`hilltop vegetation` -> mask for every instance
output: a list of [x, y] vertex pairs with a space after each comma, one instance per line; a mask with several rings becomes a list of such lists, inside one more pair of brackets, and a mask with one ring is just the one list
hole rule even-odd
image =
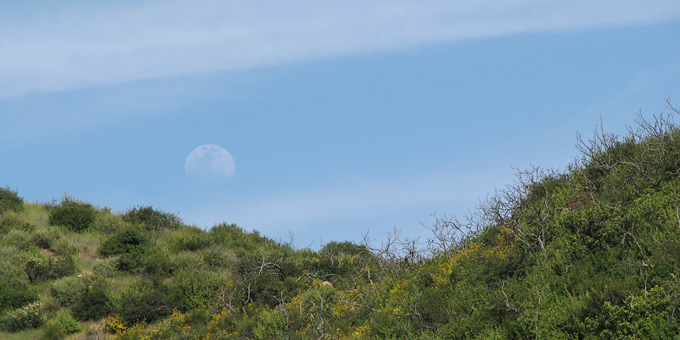
[[330, 242], [317, 251], [296, 248], [231, 224], [221, 224], [205, 230], [183, 224], [177, 216], [149, 207], [136, 207], [120, 214], [67, 197], [54, 204], [27, 203], [9, 188], [0, 190], [0, 325], [2, 338], [77, 339], [433, 339], [668, 339], [680, 337], [680, 131], [666, 115], [649, 120], [640, 119], [624, 138], [598, 130], [592, 139], [577, 144], [583, 156], [562, 172], [534, 169], [518, 171], [517, 181], [487, 199], [474, 214], [463, 220], [443, 216], [430, 226], [431, 238], [422, 244], [415, 240], [400, 240], [397, 233], [379, 245]]

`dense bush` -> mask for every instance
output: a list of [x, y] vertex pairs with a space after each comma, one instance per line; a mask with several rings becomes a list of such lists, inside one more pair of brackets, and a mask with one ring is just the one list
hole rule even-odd
[[101, 255], [106, 256], [119, 255], [136, 251], [140, 249], [144, 249], [148, 246], [150, 242], [148, 234], [141, 228], [137, 226], [130, 226], [110, 236], [107, 240], [103, 242], [99, 250]]
[[76, 270], [76, 266], [74, 257], [69, 255], [64, 257], [54, 258], [55, 257], [46, 258], [43, 256], [36, 256], [29, 258], [25, 265], [25, 270], [31, 282], [34, 283], [55, 279], [75, 274]]
[[10, 309], [15, 309], [36, 301], [40, 298], [37, 293], [32, 289], [17, 289], [13, 287], [7, 282], [0, 278], [0, 314], [3, 310]]
[[95, 209], [89, 204], [80, 203], [70, 200], [65, 200], [60, 204], [62, 205], [51, 208], [49, 214], [49, 221], [50, 225], [58, 226], [58, 225], [67, 227], [69, 230], [77, 232], [85, 231], [93, 225], [96, 217]]
[[251, 233], [248, 233], [235, 224], [222, 223], [212, 227], [208, 233], [212, 241], [216, 244], [240, 253], [253, 250], [260, 246], [272, 241], [269, 239], [260, 235], [256, 230]]
[[[19, 290], [26, 290], [28, 286], [30, 281], [28, 275], [22, 267], [23, 263], [18, 263], [18, 261], [11, 261], [11, 258], [0, 257], [0, 279], [8, 284], [11, 288]], [[12, 247], [13, 249], [18, 249], [13, 247]]]
[[40, 335], [39, 340], [64, 340], [67, 336], [63, 328], [59, 323], [55, 322], [50, 322], [44, 325], [42, 334]]
[[12, 229], [3, 237], [2, 242], [6, 244], [15, 246], [21, 250], [27, 250], [35, 246], [32, 241], [32, 233], [30, 230], [20, 229]]
[[39, 327], [44, 321], [41, 309], [42, 305], [41, 301], [37, 301], [7, 313], [0, 321], [0, 326], [4, 331], [15, 332]]
[[169, 244], [170, 249], [174, 251], [196, 251], [210, 245], [211, 239], [207, 233], [199, 228], [195, 227], [186, 227], [174, 232]]
[[73, 317], [68, 310], [62, 310], [57, 313], [56, 318], [56, 323], [61, 326], [66, 335], [76, 333], [82, 331], [82, 327]]
[[86, 279], [86, 288], [82, 295], [74, 302], [71, 308], [74, 317], [79, 320], [93, 320], [101, 318], [107, 315], [111, 309], [111, 303], [108, 291], [108, 286], [104, 280], [93, 277]]
[[17, 192], [13, 191], [8, 188], [0, 188], [0, 213], [8, 211], [20, 211], [22, 208], [24, 203], [22, 198], [18, 196]]
[[113, 277], [119, 272], [117, 268], [118, 268], [119, 257], [113, 256], [96, 262], [93, 268], [93, 272], [98, 276], [104, 278], [108, 278]]
[[70, 307], [84, 294], [87, 289], [86, 280], [81, 277], [68, 276], [54, 281], [51, 286], [51, 294], [63, 307]]
[[236, 255], [232, 252], [220, 246], [213, 246], [213, 247], [202, 249], [200, 253], [202, 254], [204, 262], [206, 265], [214, 269], [221, 268], [228, 268], [233, 265], [236, 261]]
[[217, 273], [187, 268], [177, 274], [175, 281], [173, 281], [173, 285], [180, 293], [181, 305], [176, 306], [183, 310], [188, 310], [200, 307], [208, 306], [212, 303], [216, 302], [220, 289], [225, 283]]
[[157, 210], [150, 206], [138, 206], [126, 212], [123, 216], [123, 220], [132, 224], [142, 224], [148, 229], [156, 230], [171, 229], [177, 228], [181, 225], [181, 221], [177, 215]]
[[40, 340], [60, 340], [65, 339], [68, 335], [80, 332], [84, 329], [73, 317], [67, 310], [60, 310], [57, 314], [54, 321], [47, 323], [43, 328], [43, 332], [40, 337]]
[[0, 233], [7, 233], [15, 229], [30, 232], [36, 229], [35, 225], [25, 220], [22, 215], [16, 212], [12, 211], [7, 211], [0, 214]]
[[[173, 271], [176, 265], [171, 260], [169, 255], [164, 249], [158, 248], [150, 248], [141, 256], [141, 267], [143, 272], [157, 279], [168, 277]], [[124, 255], [120, 257], [126, 256]]]
[[149, 247], [150, 241], [148, 234], [145, 230], [138, 226], [130, 226], [110, 236], [107, 240], [103, 242], [99, 250], [100, 254], [104, 256], [120, 255], [118, 262], [118, 269], [130, 272], [134, 271], [142, 267], [143, 263], [144, 254]]
[[42, 228], [35, 231], [32, 235], [32, 242], [40, 248], [47, 249], [51, 249], [55, 246], [57, 241], [61, 238], [62, 234], [58, 229], [54, 228]]
[[169, 290], [167, 286], [159, 282], [142, 281], [126, 287], [122, 289], [116, 302], [116, 307], [113, 312], [121, 317], [128, 326], [138, 322], [145, 322], [149, 323], [171, 314], [174, 307], [177, 303], [175, 294]]

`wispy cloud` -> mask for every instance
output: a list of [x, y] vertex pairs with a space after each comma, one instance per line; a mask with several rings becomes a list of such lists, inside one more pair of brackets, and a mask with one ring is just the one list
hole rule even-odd
[[[433, 213], [439, 208], [443, 211], [462, 204], [473, 204], [486, 193], [493, 191], [494, 185], [499, 186], [511, 176], [509, 174], [501, 175], [489, 173], [468, 174], [464, 176], [452, 173], [445, 174], [432, 174], [399, 182], [386, 182], [378, 180], [355, 180], [341, 185], [337, 183], [331, 186], [276, 195], [272, 194], [222, 207], [206, 207], [201, 211], [195, 211], [184, 216], [189, 223], [196, 223], [202, 226], [209, 226], [221, 222], [231, 222], [270, 233], [305, 230], [312, 226], [333, 223], [340, 221], [348, 226], [352, 225], [352, 221], [376, 218], [385, 218], [385, 229], [391, 229], [390, 219], [384, 217], [392, 215], [396, 218], [402, 218], [398, 212], [426, 209], [422, 217]], [[417, 225], [421, 221], [410, 221]], [[221, 210], [222, 215], [214, 213]]]
[[401, 48], [455, 40], [537, 31], [574, 30], [595, 27], [657, 22], [680, 19], [680, 3], [674, 0], [577, 2], [571, 1], [548, 2], [535, 0], [429, 1], [386, 0], [382, 1], [299, 1], [291, 2], [269, 1], [248, 2], [199, 0], [195, 1], [157, 1], [114, 3], [76, 7], [66, 4], [59, 7], [36, 7], [34, 3], [22, 5], [4, 4], [0, 17], [0, 97], [18, 96], [36, 92], [57, 91], [100, 85], [108, 85], [136, 80], [252, 68], [302, 60]]

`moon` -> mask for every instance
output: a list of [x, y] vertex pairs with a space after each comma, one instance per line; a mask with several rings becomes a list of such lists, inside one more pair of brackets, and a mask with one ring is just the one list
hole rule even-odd
[[227, 150], [217, 145], [211, 144], [206, 144], [195, 148], [187, 157], [185, 163], [185, 173], [192, 179], [202, 183], [224, 183], [230, 180], [235, 175], [235, 164], [233, 158]]

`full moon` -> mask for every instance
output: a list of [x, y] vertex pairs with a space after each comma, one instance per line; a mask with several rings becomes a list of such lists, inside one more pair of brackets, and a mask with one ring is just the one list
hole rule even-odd
[[207, 144], [195, 148], [188, 156], [185, 162], [185, 172], [191, 179], [205, 183], [223, 183], [229, 181], [235, 173], [235, 164], [233, 159], [229, 152], [220, 146], [211, 144]]

